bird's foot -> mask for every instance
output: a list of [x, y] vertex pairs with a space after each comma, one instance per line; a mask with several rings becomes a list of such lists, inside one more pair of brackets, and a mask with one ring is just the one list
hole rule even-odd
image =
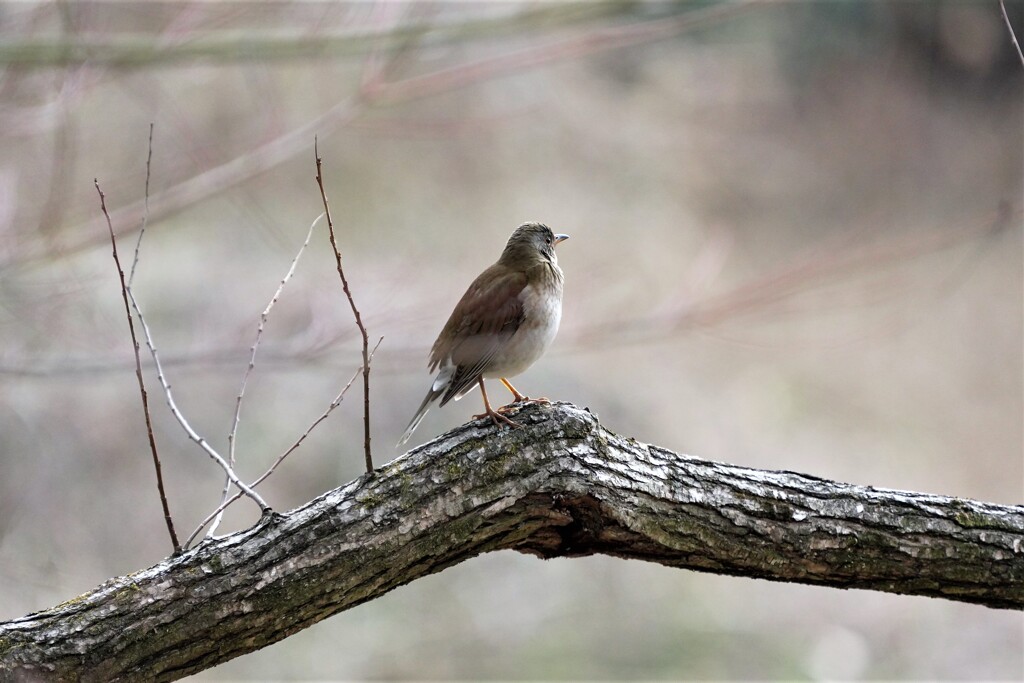
[[473, 419], [481, 419], [489, 416], [490, 418], [496, 426], [501, 426], [501, 424], [506, 424], [514, 429], [522, 427], [521, 424], [512, 420], [500, 412], [504, 409], [500, 407], [498, 411], [490, 410], [487, 412], [473, 416]]
[[498, 409], [500, 411], [519, 407], [524, 404], [537, 404], [544, 405], [552, 403], [548, 398], [544, 397], [532, 398], [520, 395], [510, 404]]

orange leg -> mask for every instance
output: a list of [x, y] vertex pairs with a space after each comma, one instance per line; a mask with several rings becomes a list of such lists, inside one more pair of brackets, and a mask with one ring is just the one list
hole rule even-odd
[[516, 389], [506, 378], [500, 378], [500, 380], [509, 391], [513, 394], [515, 402], [522, 402], [530, 399], [519, 392]]
[[526, 403], [546, 404], [550, 403], [549, 399], [544, 397], [533, 399], [523, 395], [505, 378], [500, 378], [500, 380], [511, 393], [513, 394], [514, 398], [513, 404], [499, 408], [499, 412], [508, 408], [515, 404], [527, 402]]
[[473, 416], [473, 419], [479, 419], [485, 417], [490, 417], [494, 424], [500, 426], [501, 423], [505, 423], [511, 427], [516, 428], [523, 426], [497, 411], [494, 411], [491, 407], [485, 389], [483, 378], [481, 376], [478, 380], [486, 411], [485, 413]]

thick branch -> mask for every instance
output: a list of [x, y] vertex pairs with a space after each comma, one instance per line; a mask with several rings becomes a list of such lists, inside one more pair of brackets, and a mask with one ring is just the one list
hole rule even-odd
[[590, 412], [567, 404], [525, 407], [517, 417], [527, 428], [499, 432], [487, 421], [474, 421], [286, 515], [268, 514], [256, 527], [203, 545], [136, 574], [110, 580], [92, 592], [44, 612], [0, 624], [0, 679], [173, 680], [266, 646], [333, 614], [373, 599], [394, 588], [490, 550], [513, 549], [545, 557], [609, 554], [709, 572], [954, 599], [1000, 608], [1024, 608], [1024, 508], [842, 484], [795, 473], [756, 470], [696, 459], [615, 435], [602, 427]]

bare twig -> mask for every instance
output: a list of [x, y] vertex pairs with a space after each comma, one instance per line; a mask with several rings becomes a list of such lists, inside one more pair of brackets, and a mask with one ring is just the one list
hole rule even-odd
[[[324, 413], [312, 423], [309, 427], [290, 448], [280, 455], [266, 472], [254, 482], [253, 486], [257, 485], [273, 472], [276, 468], [285, 458], [299, 447], [312, 431], [321, 422], [326, 419], [333, 410], [340, 404], [343, 399], [345, 394], [355, 379], [363, 370], [361, 366], [335, 398]], [[369, 354], [368, 360], [371, 361], [376, 351], [383, 339], [382, 335]]]
[[[293, 259], [287, 272], [260, 317], [255, 340], [251, 348], [250, 359], [242, 379], [240, 389], [236, 399], [236, 404], [231, 429], [228, 435], [228, 462], [233, 467], [236, 461], [235, 453], [237, 430], [239, 425], [241, 407], [248, 379], [255, 365], [256, 353], [262, 337], [263, 331], [271, 310], [278, 300], [282, 293], [284, 288], [292, 276], [303, 253], [310, 241], [315, 227], [323, 217], [322, 213], [311, 224], [304, 242]], [[221, 506], [227, 501], [231, 486], [230, 479], [226, 477], [222, 493]], [[214, 534], [221, 520], [219, 513], [207, 533], [208, 537]]]
[[229, 448], [229, 462], [234, 463], [235, 459], [235, 440], [240, 418], [241, 405], [249, 376], [254, 367], [256, 355], [269, 314], [281, 295], [285, 286], [293, 275], [300, 259], [311, 239], [314, 230], [316, 226], [325, 215], [321, 214], [311, 224], [304, 241], [291, 263], [287, 272], [281, 280], [277, 289], [261, 314], [254, 343], [251, 348], [250, 359], [242, 380], [240, 390], [237, 396], [235, 412], [233, 418], [231, 431], [228, 436]]
[[1000, 5], [1002, 16], [1009, 32], [1013, 44], [1017, 52], [1023, 67], [1024, 65], [1024, 52], [1022, 52], [1021, 48], [1011, 24], [1007, 13], [1004, 0], [1000, 0]]
[[320, 192], [328, 224], [329, 236], [336, 260], [337, 271], [341, 280], [344, 292], [348, 300], [362, 338], [362, 353], [363, 363], [362, 367], [364, 398], [364, 453], [367, 472], [373, 472], [371, 448], [369, 393], [369, 374], [370, 370], [369, 357], [368, 334], [362, 321], [360, 313], [355, 304], [342, 265], [342, 258], [337, 243], [322, 176], [322, 160], [319, 155], [317, 141], [315, 137], [314, 142], [314, 149], [317, 173], [316, 179]]
[[166, 401], [173, 415], [192, 441], [201, 447], [224, 471], [233, 484], [260, 506], [262, 513], [270, 512], [271, 508], [261, 497], [237, 477], [231, 466], [227, 462], [209, 443], [206, 439], [198, 435], [181, 412], [176, 403], [165, 375], [149, 329], [141, 310], [130, 288], [127, 295], [143, 330], [146, 343], [155, 364], [158, 378], [164, 390]]
[[139, 259], [140, 248], [149, 217], [149, 203], [152, 153], [154, 124], [150, 122], [148, 144], [148, 152], [146, 166], [146, 174], [142, 220], [136, 242], [133, 260], [128, 280], [128, 288], [132, 286]]
[[124, 271], [121, 267], [117, 251], [116, 240], [111, 221], [105, 203], [105, 197], [98, 183], [98, 179], [93, 180], [100, 199], [102, 212], [106, 220], [111, 242], [113, 256], [118, 272], [123, 300], [134, 349], [137, 378], [140, 390], [148, 437], [156, 473], [157, 485], [167, 527], [175, 554], [180, 553], [182, 549], [176, 534], [163, 483], [161, 463], [158, 455], [148, 402], [148, 395], [145, 387], [140, 358], [140, 346], [137, 338], [129, 304], [129, 291], [125, 279]]
[[[357, 370], [324, 412], [310, 426], [299, 438], [296, 442], [277, 458], [271, 466], [258, 478], [251, 485], [253, 489], [269, 476], [285, 458], [300, 447], [304, 441], [315, 428], [328, 417], [333, 410], [339, 406], [348, 390], [352, 384], [362, 371], [362, 367]], [[185, 546], [186, 550], [206, 525], [219, 518], [228, 507], [241, 497], [242, 493], [236, 492], [231, 498], [222, 502], [220, 506], [204, 519], [187, 539]], [[370, 353], [371, 360], [384, 337], [381, 337]], [[207, 538], [213, 535], [207, 532]]]

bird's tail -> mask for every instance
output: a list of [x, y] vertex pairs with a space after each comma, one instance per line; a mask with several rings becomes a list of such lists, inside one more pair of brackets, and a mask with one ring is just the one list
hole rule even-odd
[[430, 408], [430, 404], [443, 394], [448, 385], [445, 385], [436, 389], [432, 388], [427, 394], [408, 426], [402, 437], [396, 445], [396, 448], [401, 446], [407, 442]]

